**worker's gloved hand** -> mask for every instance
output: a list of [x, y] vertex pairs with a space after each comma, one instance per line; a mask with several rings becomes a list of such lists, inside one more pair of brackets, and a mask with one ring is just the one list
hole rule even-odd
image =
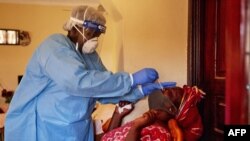
[[149, 83], [141, 86], [142, 92], [144, 96], [146, 96], [157, 90], [160, 90], [164, 88], [169, 88], [174, 87], [176, 86], [176, 82], [161, 82], [160, 84], [158, 83]]
[[151, 83], [155, 81], [159, 77], [158, 73], [155, 69], [151, 68], [145, 68], [132, 74], [133, 80], [132, 87], [134, 87], [138, 85], [146, 84], [147, 83]]

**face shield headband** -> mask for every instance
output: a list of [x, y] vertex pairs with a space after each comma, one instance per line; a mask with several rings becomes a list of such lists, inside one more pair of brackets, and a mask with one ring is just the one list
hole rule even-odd
[[91, 21], [86, 20], [83, 22], [83, 26], [86, 28], [90, 28], [93, 29], [98, 32], [103, 33], [105, 33], [106, 29], [106, 27], [105, 26]]
[[83, 27], [93, 29], [97, 32], [104, 33], [105, 33], [106, 29], [106, 26], [100, 24], [87, 20], [82, 21], [78, 19], [71, 17], [70, 16], [70, 20], [74, 21], [75, 22], [79, 23], [83, 25]]

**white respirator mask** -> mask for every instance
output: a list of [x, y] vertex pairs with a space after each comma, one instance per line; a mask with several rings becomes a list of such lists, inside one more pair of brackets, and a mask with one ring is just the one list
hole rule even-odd
[[83, 45], [82, 49], [82, 53], [87, 53], [85, 54], [92, 53], [96, 50], [96, 49], [98, 46], [98, 38], [96, 37], [94, 38], [93, 38], [89, 40], [86, 41]]

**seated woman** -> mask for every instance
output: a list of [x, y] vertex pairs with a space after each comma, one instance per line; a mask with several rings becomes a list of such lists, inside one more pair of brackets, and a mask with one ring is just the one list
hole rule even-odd
[[[121, 122], [123, 117], [130, 113], [132, 109], [124, 109], [124, 111], [120, 113], [118, 108], [116, 108], [111, 119], [108, 130], [101, 138], [102, 141], [136, 141], [140, 140], [142, 141], [151, 140], [170, 141], [174, 140], [183, 141], [197, 141], [201, 136], [203, 132], [203, 128], [200, 115], [196, 106], [197, 102], [199, 102], [205, 93], [203, 92], [196, 87], [183, 86], [183, 88], [177, 87], [164, 89], [163, 94], [159, 92], [152, 94], [148, 98], [150, 110], [142, 115], [142, 116], [132, 121], [127, 123], [120, 127]], [[122, 107], [129, 103], [123, 102], [118, 106]]]

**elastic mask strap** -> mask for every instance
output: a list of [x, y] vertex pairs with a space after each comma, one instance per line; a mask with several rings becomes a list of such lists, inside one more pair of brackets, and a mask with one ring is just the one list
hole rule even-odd
[[79, 45], [78, 47], [78, 42], [76, 42], [76, 47], [75, 47], [78, 52]]
[[86, 19], [85, 16], [86, 18], [86, 14], [89, 7], [87, 7], [84, 13], [84, 17], [83, 21], [87, 20]]
[[83, 34], [74, 24], [74, 26], [78, 32], [82, 35], [85, 40], [89, 40], [85, 37], [84, 32], [84, 28], [83, 30]]
[[70, 17], [70, 20], [76, 22], [80, 24], [83, 24], [83, 21], [80, 20], [73, 17]]
[[83, 22], [84, 24], [86, 14], [89, 7], [87, 7], [84, 13], [84, 17], [83, 21], [73, 17], [70, 17], [70, 20], [78, 23], [82, 25], [83, 25]]

